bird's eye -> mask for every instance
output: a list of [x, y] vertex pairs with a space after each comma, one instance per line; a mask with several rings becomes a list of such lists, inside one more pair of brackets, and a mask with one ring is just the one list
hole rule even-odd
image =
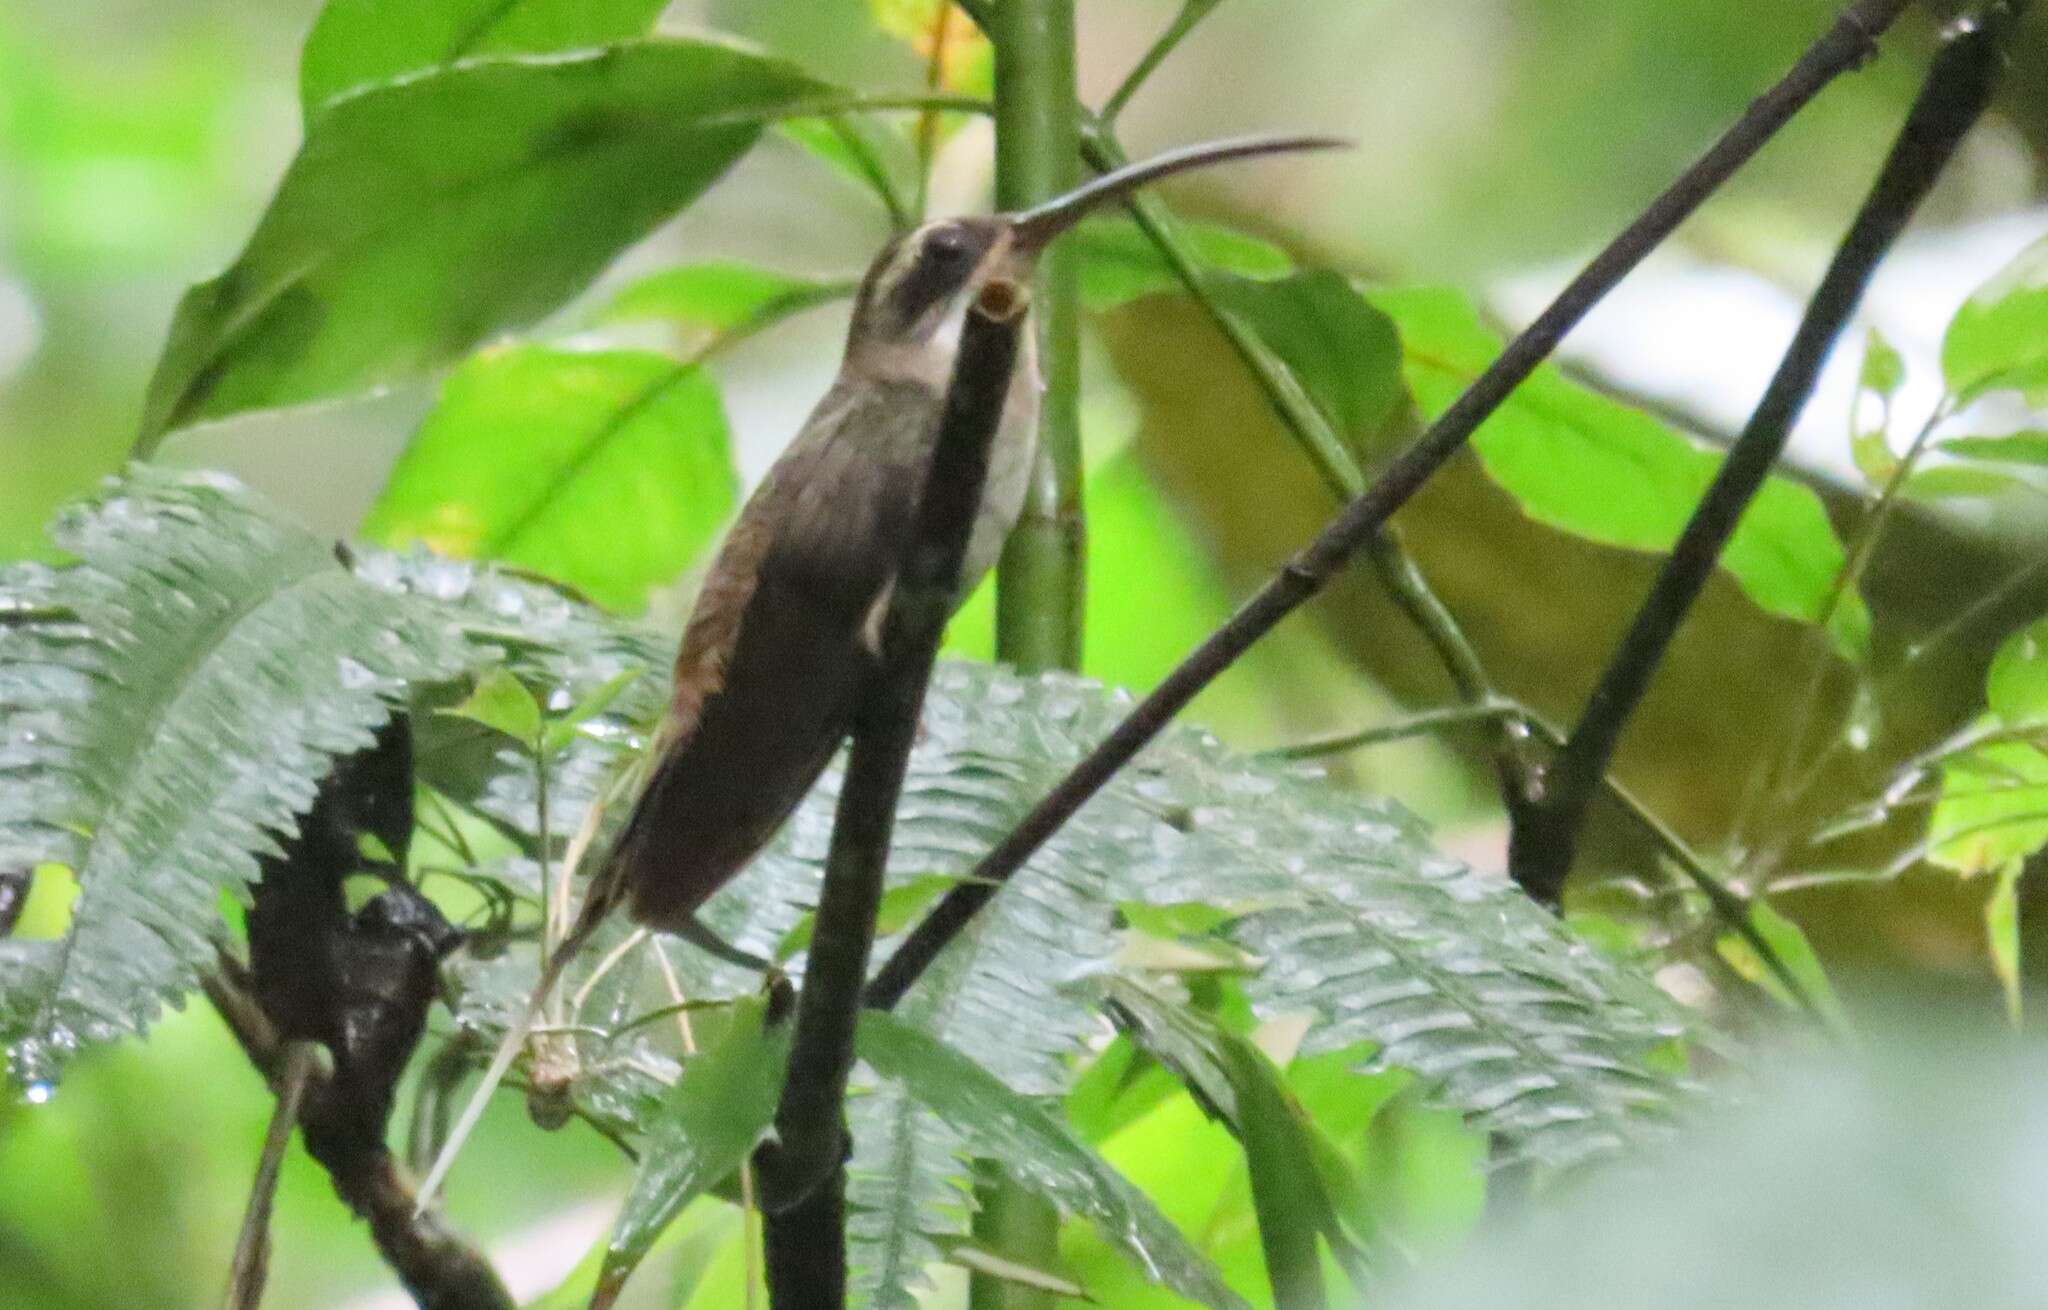
[[972, 256], [972, 245], [966, 233], [958, 228], [949, 227], [939, 229], [931, 234], [926, 245], [927, 255], [942, 263], [955, 265]]

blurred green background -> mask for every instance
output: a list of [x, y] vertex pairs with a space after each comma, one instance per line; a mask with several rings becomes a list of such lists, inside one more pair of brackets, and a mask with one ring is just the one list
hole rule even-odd
[[[1123, 133], [1134, 154], [1211, 135], [1272, 128], [1341, 130], [1363, 148], [1328, 165], [1199, 178], [1174, 193], [1188, 211], [1229, 219], [1310, 259], [1385, 282], [1452, 282], [1511, 320], [1624, 220], [1781, 69], [1836, 7], [1827, 0], [1438, 0], [1232, 0], [1134, 102]], [[317, 2], [0, 0], [0, 559], [37, 555], [50, 511], [119, 465], [176, 295], [232, 258], [297, 143], [296, 54]], [[1331, 504], [1192, 306], [1164, 297], [1118, 310], [1091, 336], [1088, 441], [1096, 470], [1089, 671], [1125, 685], [1147, 685], [1327, 514]], [[0, 1105], [0, 1304], [184, 1308], [214, 1302], [269, 1098], [204, 1010], [166, 1022], [147, 1044], [85, 1060], [51, 1106]], [[1738, 424], [1913, 91], [1940, 15], [1916, 11], [1881, 62], [1832, 91], [1696, 222], [1621, 301], [1589, 322], [1574, 368], [1653, 403], [1709, 439]], [[1454, 464], [1401, 518], [1417, 554], [1507, 690], [1554, 717], [1569, 717], [1651, 573], [1650, 559], [1568, 539], [1534, 524], [1467, 459]], [[1782, 672], [1803, 638], [1717, 578], [1623, 748], [1621, 774], [1689, 837], [1709, 847], [1725, 839], [1746, 775], [1792, 713]], [[1943, 323], [1980, 279], [2048, 229], [2038, 202], [2048, 130], [2048, 32], [2037, 18], [2022, 39], [2001, 112], [1973, 142], [1873, 296], [1871, 311], [1925, 381]], [[1198, 705], [1197, 717], [1244, 746], [1270, 745], [1444, 699], [1448, 688], [1425, 648], [1362, 574], [1294, 621]], [[326, 531], [350, 533], [434, 392], [431, 382], [373, 398], [179, 433], [168, 460], [227, 468]], [[820, 275], [856, 272], [887, 233], [875, 208], [784, 141], [772, 140], [625, 266], [726, 255]], [[513, 1248], [507, 1272], [526, 1291], [547, 1285], [599, 1230], [618, 1175], [608, 1148], [576, 1130], [541, 1136], [507, 1106], [474, 1148], [450, 1200], [465, 1224]], [[1997, 1004], [1981, 944], [1981, 887], [1920, 870], [1872, 888], [1801, 895], [1791, 903], [1832, 962]], [[2037, 496], [1958, 513], [1915, 512], [1885, 541], [1868, 586], [1882, 646], [1927, 632], [2048, 546]], [[874, 32], [863, 0], [689, 0], [668, 21], [721, 28], [777, 47], [856, 87], [904, 89], [923, 77], [914, 55]], [[825, 385], [845, 312], [826, 308], [736, 352], [721, 371], [743, 474], [756, 477]], [[381, 1286], [380, 1269], [315, 1170], [295, 1155], [280, 1203], [275, 1304], [338, 1307]], [[1440, 823], [1448, 847], [1497, 867], [1501, 832], [1473, 740], [1379, 751], [1345, 765], [1353, 782], [1391, 792]], [[1983, 666], [2000, 636], [2048, 607], [2048, 587], [2020, 588], [1938, 668], [1920, 671], [1886, 709], [1896, 742], [1928, 741], [1982, 706]], [[1178, 6], [1170, 0], [1081, 0], [1083, 98], [1099, 101]], [[1833, 508], [1848, 513], [1848, 378], [1836, 376], [1809, 414], [1796, 453]], [[958, 208], [984, 203], [987, 140], [972, 128], [946, 148], [936, 194]], [[969, 612], [956, 645], [986, 650], [985, 611]], [[1814, 805], [1838, 806], [1866, 780], [1852, 769]]]

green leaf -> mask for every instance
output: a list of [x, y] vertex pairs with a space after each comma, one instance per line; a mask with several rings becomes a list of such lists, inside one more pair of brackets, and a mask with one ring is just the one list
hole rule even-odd
[[395, 547], [420, 542], [447, 556], [508, 561], [570, 585], [611, 608], [633, 612], [645, 606], [650, 591], [680, 576], [719, 532], [737, 500], [728, 433], [718, 388], [704, 369], [640, 351], [567, 352], [533, 344], [486, 349], [448, 379], [437, 405], [414, 435], [362, 525], [367, 539]]
[[848, 1165], [848, 1246], [850, 1302], [868, 1310], [918, 1310], [919, 1292], [929, 1286], [928, 1268], [945, 1258], [948, 1245], [965, 1239], [975, 1204], [964, 1136], [924, 1107], [902, 1083], [876, 1080], [870, 1070], [858, 1069], [847, 1115], [854, 1146]]
[[762, 1139], [773, 1119], [789, 1055], [792, 1023], [767, 1024], [764, 1003], [751, 997], [736, 1003], [728, 1033], [717, 1046], [691, 1059], [665, 1100], [645, 1142], [635, 1181], [617, 1217], [591, 1306], [609, 1305], [668, 1224], [694, 1199], [738, 1169]]
[[1350, 1247], [1327, 1183], [1334, 1178], [1340, 1195], [1354, 1195], [1359, 1188], [1340, 1152], [1319, 1131], [1266, 1056], [1244, 1039], [1130, 981], [1111, 981], [1105, 991], [1112, 1018], [1143, 1049], [1176, 1072], [1209, 1110], [1230, 1126], [1245, 1154], [1269, 1279], [1279, 1310], [1326, 1305], [1316, 1238], [1326, 1239], [1340, 1252]]
[[1986, 673], [1987, 706], [2009, 727], [2048, 724], [2048, 618], [2043, 618], [2012, 634], [2002, 642]]
[[[906, 882], [888, 889], [880, 901], [876, 919], [876, 936], [887, 937], [905, 931], [942, 895], [960, 884], [960, 878], [944, 875], [931, 875]], [[817, 916], [812, 912], [787, 934], [775, 952], [775, 961], [785, 962], [810, 949]]]
[[2048, 465], [2048, 430], [2035, 429], [1994, 436], [1968, 436], [1945, 439], [1937, 443], [1937, 449], [1952, 456], [1990, 462], [2036, 466]]
[[1086, 1287], [1043, 1269], [1001, 1257], [969, 1244], [961, 1243], [947, 1249], [948, 1261], [980, 1277], [998, 1282], [1006, 1287], [1081, 1300], [1088, 1300]]
[[1994, 390], [2020, 390], [2033, 405], [2048, 403], [2048, 238], [2031, 246], [1961, 306], [1947, 329], [1942, 350], [1943, 368], [1951, 393], [1963, 404]]
[[[1268, 1301], [1267, 1282], [1248, 1180], [1237, 1145], [1226, 1128], [1201, 1109], [1190, 1095], [1174, 1087], [1171, 1095], [1146, 1109], [1099, 1146], [1100, 1155], [1156, 1202], [1162, 1212], [1193, 1239], [1233, 1289], [1256, 1304]], [[1122, 1310], [1187, 1310], [1184, 1300], [1147, 1282], [1117, 1247], [1086, 1226], [1068, 1225], [1061, 1235], [1061, 1266], [1089, 1289], [1097, 1304]], [[1172, 1085], [1172, 1077], [1154, 1066], [1154, 1071]]]
[[[1722, 452], [1697, 447], [1651, 417], [1570, 382], [1556, 368], [1541, 368], [1474, 434], [1473, 447], [1491, 478], [1510, 492], [1533, 519], [1585, 539], [1630, 550], [1668, 551], [1722, 462]], [[1816, 493], [1785, 477], [1771, 477], [1749, 507], [1719, 563], [1764, 611], [1806, 623], [1820, 620], [1847, 556]], [[1424, 413], [1436, 417], [1499, 355], [1500, 343], [1460, 294], [1428, 289], [1375, 292], [1371, 297], [1400, 327], [1410, 388]], [[1830, 631], [1844, 657], [1862, 659], [1869, 614], [1859, 594], [1843, 595]]]
[[[1086, 220], [1066, 240], [1079, 270], [1082, 301], [1091, 312], [1106, 312], [1145, 295], [1182, 289], [1182, 283], [1134, 219], [1124, 216], [1105, 216]], [[1284, 250], [1256, 237], [1216, 224], [1181, 220], [1175, 228], [1204, 268], [1245, 278], [1270, 279], [1285, 277], [1293, 271], [1293, 262]]]
[[1901, 495], [1920, 502], [1954, 499], [1977, 499], [1997, 497], [2025, 485], [2022, 481], [2008, 474], [1977, 468], [1945, 465], [1915, 470], [1901, 487]]
[[[1802, 928], [1760, 899], [1751, 902], [1747, 911], [1754, 927], [1795, 976], [1837, 1033], [1853, 1031], [1848, 1014]], [[1789, 1009], [1796, 1009], [1798, 1004], [1747, 941], [1734, 932], [1724, 933], [1716, 943], [1719, 954], [1744, 978], [1763, 989]]]
[[1905, 364], [1899, 353], [1874, 326], [1867, 332], [1859, 382], [1860, 388], [1888, 402], [1895, 395], [1905, 378]]
[[550, 755], [558, 753], [572, 742], [583, 726], [600, 717], [636, 682], [643, 676], [643, 669], [627, 668], [616, 674], [586, 694], [565, 713], [549, 722], [545, 737], [545, 746]]
[[1181, 1090], [1177, 1080], [1154, 1060], [1138, 1050], [1126, 1035], [1120, 1035], [1085, 1065], [1064, 1099], [1065, 1117], [1084, 1141], [1097, 1146]]
[[1216, 273], [1207, 279], [1210, 292], [1226, 311], [1250, 327], [1263, 344], [1277, 356], [1335, 431], [1348, 440], [1355, 451], [1365, 446], [1392, 418], [1402, 402], [1401, 341], [1393, 320], [1359, 294], [1344, 277], [1320, 269], [1265, 282]]
[[812, 307], [851, 296], [858, 285], [852, 281], [808, 278], [738, 262], [715, 262], [664, 269], [630, 284], [613, 299], [599, 317], [602, 322], [664, 320], [714, 336], [769, 323]]
[[1201, 1304], [1216, 1308], [1245, 1306], [1147, 1198], [1080, 1142], [1058, 1118], [1034, 1100], [1017, 1094], [976, 1063], [892, 1015], [869, 1011], [862, 1014], [856, 1043], [858, 1055], [883, 1079], [899, 1084], [958, 1133], [972, 1152], [997, 1160], [1013, 1180], [1091, 1222], [1155, 1281]]
[[[1851, 453], [1855, 465], [1872, 487], [1886, 486], [1899, 468], [1899, 459], [1890, 448], [1888, 430], [1892, 400], [1904, 379], [1904, 361], [1877, 329], [1871, 328], [1867, 334], [1859, 384], [1860, 392], [1877, 398], [1880, 410], [1879, 420], [1867, 430], [1859, 426], [1851, 435]], [[1859, 408], [1855, 423], [1861, 424], [1864, 416]]]
[[[1422, 1072], [1439, 1099], [1518, 1152], [1565, 1164], [1660, 1136], [1691, 1091], [1645, 1058], [1686, 1030], [1682, 1012], [1641, 974], [1596, 955], [1512, 888], [1431, 851], [1420, 823], [1394, 803], [1335, 789], [1304, 768], [1236, 756], [1197, 732], [1169, 731], [1022, 869], [904, 999], [896, 1013], [1027, 1095], [1059, 1095], [1100, 1020], [1079, 980], [1115, 967], [1119, 906], [1204, 903], [1237, 909], [1229, 935], [1264, 964], [1245, 984], [1264, 1015], [1318, 1015], [1306, 1041], [1311, 1053], [1372, 1041], [1386, 1065]], [[960, 869], [996, 841], [1122, 716], [1117, 702], [1080, 680], [943, 661], [936, 671], [899, 809], [890, 886]], [[742, 949], [769, 956], [816, 901], [832, 821], [833, 771], [764, 852], [701, 911], [705, 924]], [[492, 813], [532, 830], [531, 761], [500, 754], [482, 793]], [[731, 994], [751, 981], [693, 951], [675, 957], [687, 995]], [[593, 754], [576, 776], [603, 778], [623, 766], [633, 738], [623, 733], [578, 743]], [[925, 1192], [964, 1185], [966, 1171], [952, 1154], [934, 1149], [917, 1156]], [[499, 993], [509, 1009], [532, 979], [529, 956]], [[663, 680], [653, 673], [636, 690], [658, 706]], [[915, 1113], [908, 1112], [898, 1140], [919, 1144]], [[910, 1241], [879, 1221], [869, 1233]], [[474, 1025], [488, 1037], [496, 1020], [484, 1015]]]
[[[1928, 821], [1928, 861], [1967, 876], [1990, 872], [2002, 875], [2048, 846], [2048, 754], [2031, 741], [1990, 741], [1942, 763], [1940, 797]], [[1986, 675], [1986, 702], [1992, 717], [1985, 727], [2021, 728], [2048, 723], [2048, 619], [2041, 619], [2010, 635], [2001, 644]]]
[[578, 292], [620, 251], [694, 200], [757, 140], [763, 117], [820, 87], [789, 64], [709, 41], [651, 40], [565, 57], [481, 59], [367, 88], [321, 113], [253, 235], [227, 272], [186, 292], [145, 401], [138, 449], [148, 451], [171, 429], [252, 410], [366, 391], [438, 366], [499, 329], [532, 322]]
[[75, 561], [58, 569], [16, 564], [0, 577], [0, 868], [61, 864], [75, 871], [81, 891], [63, 941], [16, 942], [0, 1018], [0, 1043], [23, 1081], [49, 1080], [78, 1048], [144, 1032], [165, 1002], [180, 999], [213, 961], [223, 892], [241, 890], [257, 873], [256, 857], [292, 827], [336, 757], [363, 747], [415, 681], [452, 678], [474, 658], [437, 611], [368, 586], [339, 566], [330, 544], [277, 520], [245, 490], [223, 478], [136, 468], [57, 520], [52, 542]]
[[601, 45], [645, 35], [669, 0], [395, 0], [328, 0], [306, 41], [300, 64], [300, 96], [306, 119], [346, 92], [403, 74], [441, 67], [475, 55], [549, 52]]
[[458, 705], [439, 711], [444, 714], [470, 719], [511, 738], [530, 749], [539, 741], [542, 724], [542, 710], [532, 694], [518, 678], [504, 669], [494, 669], [480, 677], [470, 694]]
[[2048, 753], [2025, 742], [1997, 742], [1946, 761], [1941, 769], [1941, 796], [1930, 817], [1927, 842], [1929, 862], [1967, 876], [1999, 871], [2024, 861], [2048, 845]]
[[900, 229], [915, 222], [897, 188], [895, 177], [916, 166], [913, 147], [902, 132], [873, 116], [842, 116], [789, 119], [777, 124], [776, 132], [842, 175], [862, 184], [880, 200]]
[[1872, 487], [1881, 487], [1888, 484], [1899, 468], [1900, 460], [1890, 447], [1887, 431], [1880, 428], [1853, 434], [1851, 441], [1851, 455], [1856, 467]]

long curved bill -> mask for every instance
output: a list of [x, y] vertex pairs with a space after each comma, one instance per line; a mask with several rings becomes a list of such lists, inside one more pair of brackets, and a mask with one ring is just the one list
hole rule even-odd
[[1348, 148], [1354, 143], [1341, 138], [1316, 135], [1288, 135], [1235, 138], [1185, 147], [1126, 165], [1013, 217], [1013, 250], [1033, 255], [1091, 212], [1126, 197], [1143, 186], [1167, 176], [1235, 160], [1302, 151]]

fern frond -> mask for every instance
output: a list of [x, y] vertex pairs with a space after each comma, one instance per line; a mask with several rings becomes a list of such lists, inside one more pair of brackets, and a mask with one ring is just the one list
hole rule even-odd
[[1430, 849], [1422, 824], [1395, 804], [1330, 788], [1309, 770], [1242, 759], [1194, 734], [1183, 734], [1171, 750], [1153, 753], [1143, 803], [1171, 820], [1152, 842], [1153, 859], [1129, 862], [1132, 897], [1158, 904], [1199, 902], [1243, 909], [1228, 934], [1263, 962], [1246, 987], [1261, 1015], [1309, 1012], [1317, 1018], [1302, 1048], [1311, 1055], [1370, 1041], [1380, 1048], [1373, 1066], [1405, 1068], [1425, 1078], [1439, 1100], [1534, 1159], [1564, 1167], [1660, 1133], [1690, 1094], [1681, 1082], [1644, 1064], [1648, 1051], [1687, 1032], [1685, 1013], [1646, 978], [1597, 953], [1503, 879], [1481, 874]]
[[23, 954], [22, 977], [10, 981], [0, 1037], [17, 1078], [48, 1081], [79, 1047], [145, 1031], [164, 1003], [182, 998], [212, 955], [223, 891], [238, 891], [257, 874], [256, 861], [305, 809], [335, 757], [362, 747], [414, 683], [453, 677], [469, 654], [427, 611], [364, 585], [341, 566], [331, 545], [280, 520], [229, 479], [135, 468], [56, 521], [52, 541], [77, 561], [61, 568], [19, 567], [0, 577], [0, 866], [66, 865], [81, 888], [63, 940]]
[[847, 1110], [854, 1151], [848, 1165], [847, 1237], [851, 1303], [875, 1310], [916, 1310], [918, 1292], [928, 1286], [926, 1268], [943, 1257], [937, 1238], [966, 1235], [973, 1208], [971, 1176], [966, 1165], [966, 1142], [956, 1130], [911, 1097], [902, 1084], [876, 1080], [863, 1069]]

